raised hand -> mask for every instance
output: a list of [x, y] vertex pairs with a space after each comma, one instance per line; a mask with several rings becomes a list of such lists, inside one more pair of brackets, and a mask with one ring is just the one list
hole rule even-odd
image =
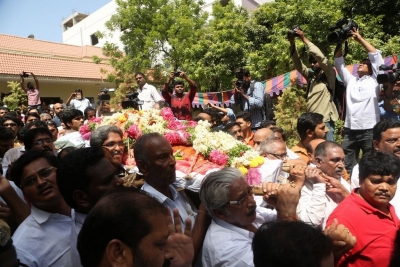
[[333, 252], [335, 260], [339, 259], [345, 253], [354, 247], [356, 242], [356, 237], [352, 235], [348, 228], [347, 228], [343, 225], [338, 223], [337, 219], [334, 219], [333, 223], [325, 229], [324, 234], [333, 241]]

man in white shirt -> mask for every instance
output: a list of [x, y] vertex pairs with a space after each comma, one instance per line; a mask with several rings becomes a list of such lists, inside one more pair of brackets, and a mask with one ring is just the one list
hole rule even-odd
[[211, 219], [206, 213], [203, 205], [200, 205], [198, 213], [188, 197], [183, 192], [179, 192], [174, 188], [173, 184], [176, 180], [176, 171], [175, 167], [176, 163], [173, 153], [172, 147], [168, 141], [163, 136], [158, 133], [152, 133], [141, 136], [134, 144], [134, 155], [138, 169], [145, 181], [141, 189], [157, 199], [157, 200], [170, 209], [172, 218], [172, 210], [177, 209], [180, 215], [182, 226], [184, 226], [187, 219], [191, 220], [193, 228], [193, 241], [195, 254], [194, 261], [197, 259], [197, 255], [200, 251], [206, 231]]
[[135, 74], [135, 78], [137, 82], [139, 88], [138, 89], [139, 94], [138, 96], [139, 100], [143, 101], [144, 103], [141, 107], [142, 110], [145, 110], [153, 108], [154, 104], [162, 99], [159, 93], [155, 87], [147, 83], [146, 84], [145, 76], [143, 73], [139, 72]]
[[103, 150], [98, 147], [91, 147], [89, 148], [84, 148], [73, 151], [65, 155], [59, 162], [57, 170], [57, 182], [61, 194], [69, 206], [73, 208], [72, 217], [72, 225], [71, 234], [69, 238], [71, 245], [71, 258], [72, 266], [77, 267], [81, 266], [78, 252], [76, 248], [77, 238], [79, 233], [88, 213], [104, 194], [106, 192], [116, 187], [122, 186], [123, 182], [116, 174], [115, 169], [111, 162], [105, 158]]
[[71, 209], [64, 200], [59, 191], [56, 181], [56, 173], [57, 159], [54, 155], [41, 150], [31, 150], [24, 153], [14, 164], [11, 170], [11, 176], [16, 185], [20, 187], [28, 201], [32, 204], [31, 213], [20, 225], [17, 229], [12, 238], [20, 261], [30, 267], [51, 266], [57, 267], [62, 266], [72, 266], [70, 258], [70, 242], [69, 238], [71, 231]]
[[[380, 151], [394, 154], [396, 156], [400, 159], [400, 122], [393, 119], [382, 121], [376, 124], [373, 129], [373, 138], [372, 145], [374, 149]], [[353, 171], [351, 177], [351, 190], [360, 187], [359, 180], [359, 166], [358, 164], [354, 166]], [[394, 207], [397, 215], [400, 217], [400, 193], [397, 193], [390, 202]], [[399, 181], [397, 185], [400, 185]]]
[[62, 121], [65, 126], [65, 134], [57, 139], [55, 143], [55, 148], [58, 150], [68, 146], [74, 146], [80, 148], [84, 146], [85, 142], [81, 135], [79, 131], [80, 127], [84, 124], [84, 119], [83, 112], [77, 109], [70, 109], [63, 112], [62, 117]]
[[310, 167], [306, 168], [306, 180], [301, 191], [301, 195], [297, 209], [297, 214], [302, 221], [315, 225], [324, 227], [327, 219], [332, 212], [342, 200], [350, 194], [350, 185], [341, 177], [344, 167], [344, 157], [343, 149], [337, 143], [330, 141], [326, 141], [317, 145], [314, 152], [315, 162], [316, 168]]
[[82, 89], [76, 89], [70, 96], [67, 101], [66, 104], [68, 106], [74, 109], [78, 109], [79, 110], [83, 113], [87, 107], [91, 107], [92, 106], [89, 100], [83, 96], [83, 92]]
[[[253, 261], [253, 255], [251, 246], [254, 235], [258, 228], [262, 223], [278, 219], [283, 220], [297, 220], [296, 215], [296, 208], [301, 186], [297, 186], [293, 183], [281, 185], [273, 183], [266, 183], [268, 186], [263, 185], [264, 198], [267, 202], [276, 207], [276, 211], [264, 208], [257, 207], [253, 196], [252, 187], [247, 184], [239, 169], [227, 167], [219, 171], [208, 174], [204, 179], [200, 191], [200, 198], [202, 202], [206, 207], [208, 214], [212, 216], [213, 220], [208, 229], [203, 245], [203, 252], [202, 261], [203, 267], [216, 267], [220, 266], [239, 267], [249, 267], [254, 266]], [[274, 202], [271, 201], [274, 195]]]
[[345, 163], [347, 171], [351, 174], [352, 168], [356, 165], [360, 150], [361, 149], [364, 155], [372, 149], [371, 145], [372, 139], [372, 128], [380, 119], [380, 111], [378, 105], [378, 99], [380, 92], [380, 86], [377, 82], [376, 78], [378, 73], [378, 67], [384, 63], [381, 52], [369, 43], [359, 34], [358, 29], [354, 29], [350, 31], [354, 39], [363, 46], [368, 53], [368, 59], [363, 60], [359, 65], [357, 71], [358, 77], [353, 76], [347, 68], [346, 68], [342, 54], [342, 49], [341, 44], [335, 54], [335, 66], [342, 80], [346, 86], [346, 116], [343, 134], [343, 139], [342, 146], [346, 156]]

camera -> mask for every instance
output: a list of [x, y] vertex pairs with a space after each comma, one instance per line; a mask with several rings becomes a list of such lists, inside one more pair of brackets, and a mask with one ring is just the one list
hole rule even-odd
[[20, 73], [20, 76], [25, 78], [29, 77], [29, 74], [26, 72], [22, 71], [22, 73]]
[[244, 78], [244, 69], [242, 68], [239, 68], [235, 69], [235, 76], [237, 80], [235, 83], [235, 86], [240, 89], [243, 89], [245, 83]]
[[98, 96], [98, 99], [102, 101], [109, 101], [110, 99], [109, 90], [106, 88], [101, 88], [100, 91], [101, 92]]
[[391, 70], [391, 72], [386, 73], [377, 75], [377, 81], [379, 84], [390, 83], [395, 83], [396, 81], [400, 81], [400, 63], [396, 63], [389, 66], [383, 65], [382, 64], [379, 68], [379, 70], [385, 70], [383, 71]]
[[[327, 40], [328, 42], [333, 44], [345, 41], [348, 38], [352, 36], [351, 32], [349, 32], [355, 28], [357, 29], [359, 28], [358, 24], [354, 21], [350, 19], [342, 18], [329, 28], [330, 31], [333, 31], [327, 36]], [[333, 30], [339, 29], [336, 31]]]
[[292, 27], [292, 29], [287, 32], [288, 38], [291, 39], [297, 37], [299, 37], [299, 35], [293, 30], [297, 29], [302, 31], [303, 30], [299, 27], [301, 26], [296, 25]]
[[181, 72], [179, 71], [175, 72], [174, 73], [174, 77], [180, 77]]
[[143, 105], [144, 103], [144, 101], [139, 100], [138, 96], [139, 94], [139, 92], [131, 92], [133, 93], [126, 94], [126, 98], [128, 98], [128, 100], [126, 101], [122, 101], [122, 107], [125, 109], [130, 108], [134, 108], [135, 110], [139, 110], [139, 106]]

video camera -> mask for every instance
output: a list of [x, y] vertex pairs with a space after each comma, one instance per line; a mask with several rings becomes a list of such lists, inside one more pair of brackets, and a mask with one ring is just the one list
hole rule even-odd
[[240, 89], [243, 89], [245, 83], [244, 76], [244, 69], [242, 68], [239, 68], [235, 69], [235, 76], [237, 80], [235, 83], [235, 86]]
[[110, 100], [109, 89], [105, 88], [101, 88], [100, 91], [102, 93], [98, 94], [98, 100], [103, 101], [108, 101]]
[[294, 37], [299, 37], [299, 35], [293, 30], [297, 29], [301, 31], [303, 30], [299, 27], [301, 26], [296, 25], [292, 27], [292, 29], [288, 31], [287, 35], [289, 39], [296, 38]]
[[379, 84], [390, 83], [395, 83], [396, 81], [400, 81], [400, 63], [396, 63], [389, 66], [383, 65], [382, 64], [379, 68], [379, 70], [390, 71], [391, 69], [391, 72], [386, 73], [377, 75], [377, 81]]
[[[339, 20], [328, 29], [335, 32], [331, 32], [327, 37], [328, 42], [333, 44], [345, 41], [347, 39], [353, 35], [349, 32], [354, 28], [358, 29], [359, 27], [357, 23], [351, 19], [349, 20], [345, 18], [343, 18]], [[340, 29], [336, 31], [334, 31], [336, 29]]]
[[144, 104], [144, 101], [142, 101], [138, 98], [139, 92], [131, 92], [133, 93], [126, 94], [126, 98], [128, 98], [128, 100], [126, 101], [122, 101], [122, 107], [125, 109], [130, 108], [134, 108], [135, 110], [139, 110], [139, 107]]

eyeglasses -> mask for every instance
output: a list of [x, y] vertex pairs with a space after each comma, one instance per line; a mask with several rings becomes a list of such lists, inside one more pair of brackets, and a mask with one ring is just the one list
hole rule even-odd
[[109, 149], [111, 149], [115, 147], [115, 146], [124, 147], [125, 147], [125, 145], [123, 141], [116, 142], [110, 141], [112, 142], [109, 142], [103, 145], [103, 147], [105, 147]]
[[282, 159], [287, 159], [288, 156], [286, 152], [281, 154], [268, 153], [268, 152], [265, 154], [269, 154], [279, 159], [284, 160]]
[[34, 143], [33, 141], [33, 145], [38, 146], [42, 146], [44, 144], [48, 144], [53, 143], [53, 140], [50, 138], [45, 138], [47, 139], [42, 139], [36, 140]]
[[50, 168], [43, 169], [38, 172], [37, 175], [28, 177], [22, 181], [21, 180], [20, 188], [30, 187], [31, 186], [37, 183], [38, 177], [43, 180], [43, 179], [46, 180], [56, 173], [53, 170], [57, 169], [54, 167], [48, 167]]
[[15, 123], [4, 123], [3, 126], [6, 127], [14, 127], [18, 125]]
[[228, 205], [230, 204], [233, 205], [242, 206], [246, 204], [247, 204], [248, 195], [246, 195], [246, 196], [239, 200], [235, 201], [230, 201], [226, 204]]

